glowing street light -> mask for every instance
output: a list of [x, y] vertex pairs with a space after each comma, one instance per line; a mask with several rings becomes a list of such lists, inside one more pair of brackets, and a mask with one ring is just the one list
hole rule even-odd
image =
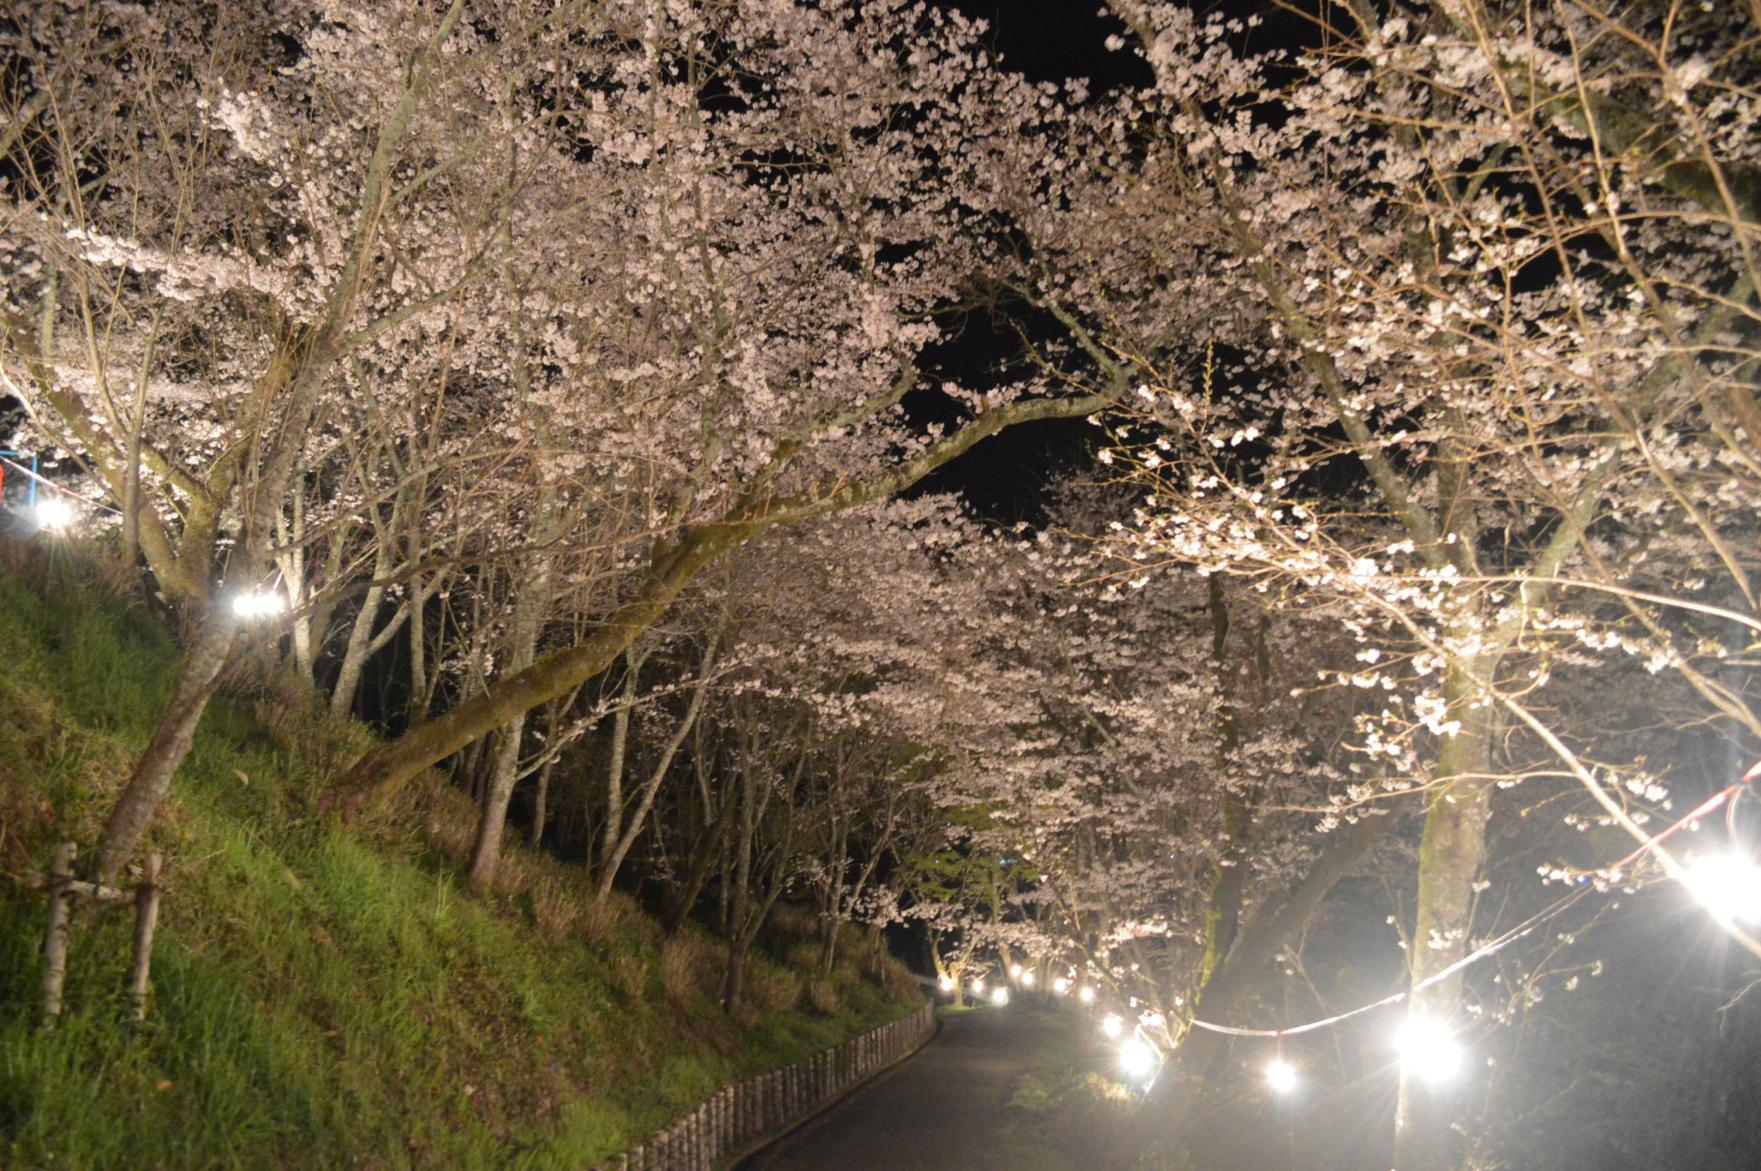
[[945, 974], [940, 977], [938, 983], [940, 991], [944, 993], [952, 993], [956, 986], [956, 980], [950, 975]]
[[1017, 963], [1012, 963], [1009, 968], [1009, 974], [1012, 979], [1021, 979], [1024, 970], [1021, 964]]
[[1121, 1069], [1130, 1079], [1140, 1081], [1147, 1080], [1154, 1072], [1158, 1063], [1158, 1055], [1154, 1047], [1142, 1039], [1132, 1038], [1121, 1045], [1119, 1052], [1119, 1063]]
[[1297, 1088], [1299, 1081], [1296, 1069], [1288, 1062], [1280, 1058], [1270, 1061], [1265, 1068], [1265, 1078], [1270, 1089], [1275, 1093], [1284, 1094], [1290, 1093]]
[[1464, 1060], [1464, 1050], [1448, 1027], [1432, 1019], [1421, 1017], [1408, 1017], [1396, 1035], [1396, 1047], [1403, 1070], [1423, 1081], [1437, 1085], [1451, 1078], [1460, 1070]]
[[1007, 1005], [1009, 1002], [1009, 989], [1005, 986], [998, 986], [991, 994], [991, 1001], [995, 1006], [1000, 1007]]
[[1026, 970], [1021, 975], [1020, 980], [1024, 987], [1030, 988], [1034, 987], [1036, 980], [1036, 974], [1031, 970]]
[[985, 988], [985, 980], [981, 977], [975, 977], [970, 984], [971, 991], [976, 995], [983, 995]]
[[1117, 1039], [1123, 1031], [1123, 1023], [1120, 1017], [1115, 1014], [1108, 1014], [1101, 1022], [1101, 1031], [1108, 1039]]
[[1053, 989], [1056, 994], [1063, 995], [1067, 993], [1069, 989], [1069, 980], [1065, 977], [1060, 976], [1055, 978], [1053, 984]]
[[66, 499], [54, 494], [46, 494], [39, 499], [34, 508], [35, 519], [39, 528], [44, 531], [55, 532], [63, 531], [71, 525], [75, 517], [74, 509]]
[[1715, 918], [1724, 923], [1740, 921], [1761, 922], [1761, 866], [1736, 851], [1697, 857], [1688, 866], [1683, 880], [1693, 895]]
[[1092, 1005], [1095, 1000], [1095, 992], [1091, 987], [1083, 986], [1078, 993], [1079, 1000], [1085, 1005]]
[[231, 604], [234, 614], [241, 619], [257, 619], [269, 617], [281, 612], [285, 607], [285, 601], [279, 593], [266, 590], [253, 590], [234, 594]]

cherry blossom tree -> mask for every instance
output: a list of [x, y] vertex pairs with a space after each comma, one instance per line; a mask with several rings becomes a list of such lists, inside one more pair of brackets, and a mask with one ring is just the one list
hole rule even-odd
[[467, 23], [462, 2], [441, 11], [375, 8], [208, 11], [199, 7], [37, 6], [18, 14], [14, 46], [32, 67], [7, 135], [13, 173], [8, 211], [7, 388], [26, 404], [40, 433], [88, 463], [96, 486], [123, 512], [127, 544], [143, 554], [161, 591], [189, 615], [194, 628], [172, 703], [107, 824], [98, 869], [109, 880], [125, 862], [172, 779], [239, 631], [216, 585], [221, 564], [228, 588], [256, 589], [266, 576], [291, 490], [320, 469], [339, 438], [326, 424], [350, 419], [351, 381], [419, 344], [414, 323], [493, 274], [509, 206], [550, 116], [519, 91], [545, 54], [530, 33], [567, 36], [568, 18], [503, 8]]
[[[1397, 790], [1420, 780], [1427, 804], [1411, 958], [1410, 1014], [1458, 1027], [1488, 815], [1512, 742], [1543, 749], [1640, 848], [1634, 859], [1677, 868], [1645, 824], [1668, 780], [1643, 762], [1602, 756], [1595, 713], [1576, 705], [1563, 720], [1550, 699], [1573, 672], [1633, 654], [1674, 677], [1753, 749], [1756, 728], [1743, 667], [1729, 666], [1735, 628], [1752, 628], [1752, 459], [1742, 448], [1753, 426], [1754, 81], [1740, 49], [1751, 22], [1670, 6], [1620, 16], [1591, 6], [1453, 3], [1413, 12], [1350, 7], [1306, 55], [1271, 60], [1238, 50], [1240, 26], [1172, 5], [1112, 4], [1155, 78], [1150, 88], [1089, 111], [1079, 160], [1020, 216], [1039, 274], [1021, 293], [1064, 327], [1044, 359], [1096, 385], [1140, 384], [1143, 424], [1126, 427], [1148, 495], [1134, 535], [1141, 557], [1232, 573], [1329, 600], [1361, 642], [1359, 667], [1344, 676], [1388, 701], [1360, 744]], [[1402, 1168], [1453, 1166], [1449, 1099], [1408, 1081], [1402, 1084], [1395, 1161]]]
[[[594, 301], [599, 351], [582, 350], [572, 388], [602, 380], [623, 397], [607, 399], [621, 478], [640, 485], [655, 506], [642, 517], [640, 566], [589, 637], [548, 654], [362, 760], [343, 786], [340, 803], [348, 809], [387, 795], [420, 770], [519, 714], [600, 674], [668, 610], [702, 568], [759, 534], [895, 495], [1002, 428], [1031, 420], [1091, 413], [1107, 400], [1034, 377], [971, 399], [968, 418], [948, 432], [914, 429], [899, 403], [924, 379], [937, 311], [952, 303], [998, 235], [983, 213], [996, 201], [998, 120], [1042, 117], [1039, 91], [984, 68], [971, 25], [937, 10], [902, 4], [777, 5], [667, 9], [645, 25], [617, 92], [600, 94], [578, 132], [600, 167], [620, 167], [630, 192], [616, 250], [596, 269], [621, 293]], [[625, 356], [611, 342], [645, 345]]]

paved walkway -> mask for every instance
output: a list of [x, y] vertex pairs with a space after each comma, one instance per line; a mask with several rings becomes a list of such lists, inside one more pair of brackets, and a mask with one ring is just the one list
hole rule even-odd
[[778, 1144], [741, 1165], [740, 1171], [1015, 1171], [1088, 1171], [1045, 1142], [1009, 1103], [1016, 1086], [1057, 1027], [1047, 1014], [1005, 1009], [982, 1009], [945, 1018], [940, 1035], [918, 1054], [883, 1075]]

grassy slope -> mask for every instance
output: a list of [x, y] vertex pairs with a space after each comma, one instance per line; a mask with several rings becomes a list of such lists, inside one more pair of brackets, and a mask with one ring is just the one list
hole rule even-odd
[[[917, 997], [907, 976], [890, 961], [865, 974], [846, 965], [811, 998], [830, 1013], [805, 1010], [804, 979], [772, 954], [754, 957], [755, 1016], [735, 1023], [714, 1009], [715, 943], [702, 934], [662, 943], [652, 922], [627, 904], [596, 924], [579, 916], [580, 872], [523, 852], [510, 860], [507, 888], [487, 898], [464, 892], [448, 830], [469, 816], [458, 794], [432, 788], [389, 824], [432, 828], [335, 832], [316, 826], [309, 811], [327, 759], [343, 760], [361, 732], [328, 726], [307, 697], [283, 687], [281, 695], [223, 694], [214, 705], [151, 842], [168, 857], [151, 1013], [144, 1027], [129, 1023], [121, 993], [132, 913], [81, 907], [73, 922], [66, 1017], [49, 1034], [34, 1027], [43, 897], [0, 882], [0, 1167], [19, 1168], [398, 1167], [584, 1168], [636, 1140], [728, 1079], [793, 1059], [899, 1013]], [[92, 845], [103, 811], [165, 699], [175, 646], [142, 607], [125, 608], [91, 581], [96, 571], [62, 551], [49, 565], [0, 549], [23, 568], [0, 569], [0, 867], [10, 879], [44, 864], [55, 840]], [[770, 944], [807, 966], [801, 921]]]

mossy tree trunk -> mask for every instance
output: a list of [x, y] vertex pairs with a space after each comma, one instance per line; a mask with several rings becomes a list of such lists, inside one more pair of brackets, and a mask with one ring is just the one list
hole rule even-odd
[[[1421, 842], [1414, 932], [1409, 944], [1410, 978], [1415, 989], [1408, 1002], [1408, 1021], [1426, 1020], [1453, 1031], [1466, 1019], [1462, 972], [1427, 984], [1467, 952], [1471, 930], [1474, 886], [1484, 862], [1493, 781], [1490, 777], [1494, 711], [1473, 681], [1488, 665], [1479, 658], [1452, 664], [1445, 688], [1450, 717], [1459, 729], [1443, 741], [1437, 762], [1437, 789], [1427, 813]], [[1463, 1152], [1452, 1125], [1461, 1089], [1449, 1084], [1428, 1085], [1404, 1068], [1400, 1080], [1395, 1132], [1395, 1171], [1448, 1171], [1459, 1166]]]
[[760, 473], [755, 490], [738, 501], [722, 519], [682, 529], [671, 543], [657, 550], [646, 580], [626, 603], [607, 615], [587, 637], [540, 658], [531, 667], [494, 682], [480, 695], [445, 714], [415, 724], [399, 738], [364, 756], [339, 782], [324, 804], [345, 816], [386, 799], [420, 773], [522, 713], [587, 682], [610, 668], [621, 653], [669, 613], [678, 597], [705, 567], [761, 532], [795, 526], [897, 495], [987, 438], [1015, 425], [1049, 419], [1087, 417], [1111, 405], [1123, 388], [1071, 398], [1022, 400], [988, 412], [900, 463], [861, 479], [844, 481], [793, 497], [770, 498], [768, 476]]
[[229, 614], [208, 613], [202, 620], [196, 638], [182, 660], [172, 699], [105, 822], [96, 864], [98, 882], [115, 887], [123, 869], [167, 794], [175, 771], [190, 751], [200, 719], [228, 664], [238, 627]]

